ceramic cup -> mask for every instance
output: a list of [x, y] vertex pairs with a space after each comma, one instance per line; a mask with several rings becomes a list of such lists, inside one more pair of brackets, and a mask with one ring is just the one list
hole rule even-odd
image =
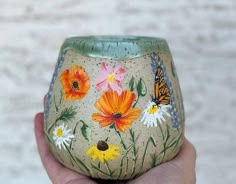
[[49, 148], [57, 160], [67, 167], [82, 174], [95, 178], [119, 180], [128, 179], [135, 177], [162, 163], [170, 160], [176, 156], [183, 142], [184, 132], [184, 113], [181, 93], [176, 72], [170, 51], [167, 43], [164, 39], [151, 37], [127, 36], [90, 36], [88, 37], [72, 37], [65, 40], [61, 48], [46, 100], [44, 117], [45, 125], [45, 133]]

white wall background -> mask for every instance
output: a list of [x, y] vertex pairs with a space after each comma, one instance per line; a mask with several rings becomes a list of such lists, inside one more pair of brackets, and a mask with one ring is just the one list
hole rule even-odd
[[16, 0], [0, 0], [0, 137], [0, 183], [16, 184], [31, 183], [37, 184], [50, 183], [39, 159], [36, 148], [33, 131], [33, 117], [35, 113], [42, 110], [42, 98], [47, 91], [60, 47], [65, 37], [81, 35], [116, 34], [143, 35], [163, 37], [167, 39], [173, 54], [183, 93], [186, 113], [186, 135], [195, 145], [198, 151], [197, 170], [197, 184], [234, 184], [236, 180], [236, 132], [236, 42], [236, 0], [179, 0], [175, 1], [169, 0], [162, 1], [144, 0], [129, 1], [125, 0], [72, 0], [50, 1]]

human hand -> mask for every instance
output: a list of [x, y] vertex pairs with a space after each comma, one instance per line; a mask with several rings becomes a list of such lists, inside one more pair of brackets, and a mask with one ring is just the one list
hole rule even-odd
[[115, 181], [93, 180], [85, 176], [71, 170], [65, 167], [58, 162], [49, 151], [45, 138], [43, 124], [44, 126], [43, 117], [43, 113], [38, 113], [35, 117], [34, 122], [35, 136], [39, 154], [46, 171], [53, 184], [86, 184], [107, 183], [114, 183], [141, 184], [145, 183], [146, 184], [195, 184], [195, 170], [196, 152], [194, 146], [185, 138], [184, 143], [178, 155], [172, 160], [168, 162], [162, 164], [152, 169], [140, 176], [132, 180], [126, 181]]
[[180, 151], [176, 157], [172, 160], [162, 164], [150, 170], [139, 177], [129, 182], [129, 184], [182, 184], [195, 184], [196, 182], [195, 168], [196, 156], [196, 151], [193, 145], [185, 138], [182, 146]]

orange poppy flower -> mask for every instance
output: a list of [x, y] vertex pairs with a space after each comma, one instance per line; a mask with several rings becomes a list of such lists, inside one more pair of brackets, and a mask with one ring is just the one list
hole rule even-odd
[[123, 132], [130, 127], [135, 120], [140, 116], [141, 110], [138, 108], [132, 108], [132, 105], [135, 99], [135, 95], [133, 92], [126, 90], [127, 91], [122, 91], [121, 95], [120, 95], [115, 91], [110, 90], [110, 91], [105, 92], [98, 100], [95, 104], [96, 108], [102, 112], [100, 113], [93, 113], [92, 118], [93, 120], [97, 122], [103, 127], [108, 126], [114, 123], [117, 128], [118, 129]]
[[82, 67], [78, 65], [75, 65], [66, 70], [62, 72], [60, 76], [60, 80], [62, 84], [63, 88], [63, 95], [65, 100], [67, 101], [81, 99], [86, 95], [90, 87], [90, 81], [88, 75]]

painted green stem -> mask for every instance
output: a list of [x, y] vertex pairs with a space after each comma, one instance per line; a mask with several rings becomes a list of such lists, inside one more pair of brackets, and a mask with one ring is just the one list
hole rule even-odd
[[64, 145], [69, 154], [71, 158], [77, 165], [81, 170], [85, 170], [88, 174], [90, 177], [91, 175], [91, 173], [88, 167], [77, 157], [74, 158], [74, 157], [71, 152], [67, 145], [65, 143]]
[[107, 173], [102, 170], [91, 163], [91, 166], [96, 170], [104, 175], [110, 177], [111, 179], [113, 174], [114, 172], [115, 171], [111, 171], [108, 165], [107, 166], [105, 162], [105, 165], [109, 173]]
[[[73, 135], [75, 135], [77, 127], [80, 121], [78, 121], [75, 126], [73, 131]], [[72, 147], [72, 142], [73, 144], [72, 140], [69, 147], [71, 150]]]
[[161, 162], [162, 163], [164, 159], [166, 152], [166, 146], [165, 137], [161, 126], [159, 122], [157, 122], [158, 125], [162, 135], [163, 143], [163, 156]]
[[182, 132], [178, 135], [180, 136], [178, 136], [174, 139], [171, 141], [170, 140], [170, 144], [167, 146], [166, 147], [165, 149], [164, 149], [160, 152], [161, 154], [168, 150], [174, 146], [173, 150], [174, 152], [176, 148], [179, 143], [179, 142], [182, 137]]
[[133, 128], [129, 129], [130, 135], [131, 135], [131, 139], [133, 146], [133, 163], [134, 161], [133, 165], [132, 172], [131, 176], [133, 176], [135, 172], [136, 169], [137, 155], [138, 150], [137, 150], [136, 146], [135, 142], [136, 144], [134, 133], [135, 132], [131, 129]]
[[150, 136], [146, 144], [144, 152], [142, 159], [141, 167], [140, 170], [144, 169], [143, 168], [144, 161], [146, 156], [148, 146], [151, 141], [156, 148], [156, 144], [155, 141], [154, 141], [152, 136]]
[[91, 164], [94, 169], [106, 176], [110, 176], [109, 177], [111, 176], [97, 167], [95, 165]]
[[109, 176], [112, 177], [112, 172], [107, 161], [105, 161], [105, 165], [109, 173]]
[[127, 156], [126, 159], [126, 171], [124, 177], [126, 176], [128, 172], [128, 167], [129, 169], [128, 165], [129, 167], [129, 160]]
[[52, 143], [52, 142], [49, 136], [45, 130], [44, 132], [46, 137], [49, 142]]
[[55, 120], [55, 122], [51, 124], [51, 127], [50, 125], [47, 131], [48, 133], [49, 134], [54, 125], [60, 120], [59, 117]]
[[[59, 122], [59, 116], [55, 121], [48, 129], [48, 134], [49, 134], [52, 128], [57, 122], [58, 120]], [[55, 96], [53, 96], [53, 100], [56, 111], [57, 113], [59, 110], [59, 108], [57, 104], [56, 105], [56, 101]], [[59, 103], [61, 106], [62, 98], [62, 91], [59, 93], [61, 94]]]
[[61, 96], [60, 97], [59, 104], [61, 105], [63, 98], [63, 93], [64, 92], [60, 91]]
[[162, 128], [159, 122], [158, 121], [158, 125], [162, 135], [163, 141], [163, 151], [160, 153], [163, 153], [162, 160], [161, 158], [161, 163], [162, 163], [165, 157], [167, 149], [167, 142], [169, 139], [170, 138], [169, 129], [168, 125], [166, 125], [166, 132], [165, 136]]
[[59, 109], [56, 103], [56, 100], [54, 95], [53, 98], [54, 104], [56, 111], [57, 113]]
[[140, 97], [140, 95], [138, 95], [136, 100], [132, 107], [134, 108], [138, 102]]
[[122, 138], [120, 133], [117, 129], [115, 125], [114, 124], [114, 128], [119, 137], [121, 141], [121, 143], [124, 149], [126, 150], [127, 148], [123, 140], [123, 138]]
[[122, 173], [123, 169], [123, 163], [125, 158], [127, 158], [128, 153], [131, 151], [134, 145], [130, 145], [127, 149], [125, 154], [124, 155], [121, 160], [120, 167], [119, 175], [118, 176], [117, 181], [119, 179]]

